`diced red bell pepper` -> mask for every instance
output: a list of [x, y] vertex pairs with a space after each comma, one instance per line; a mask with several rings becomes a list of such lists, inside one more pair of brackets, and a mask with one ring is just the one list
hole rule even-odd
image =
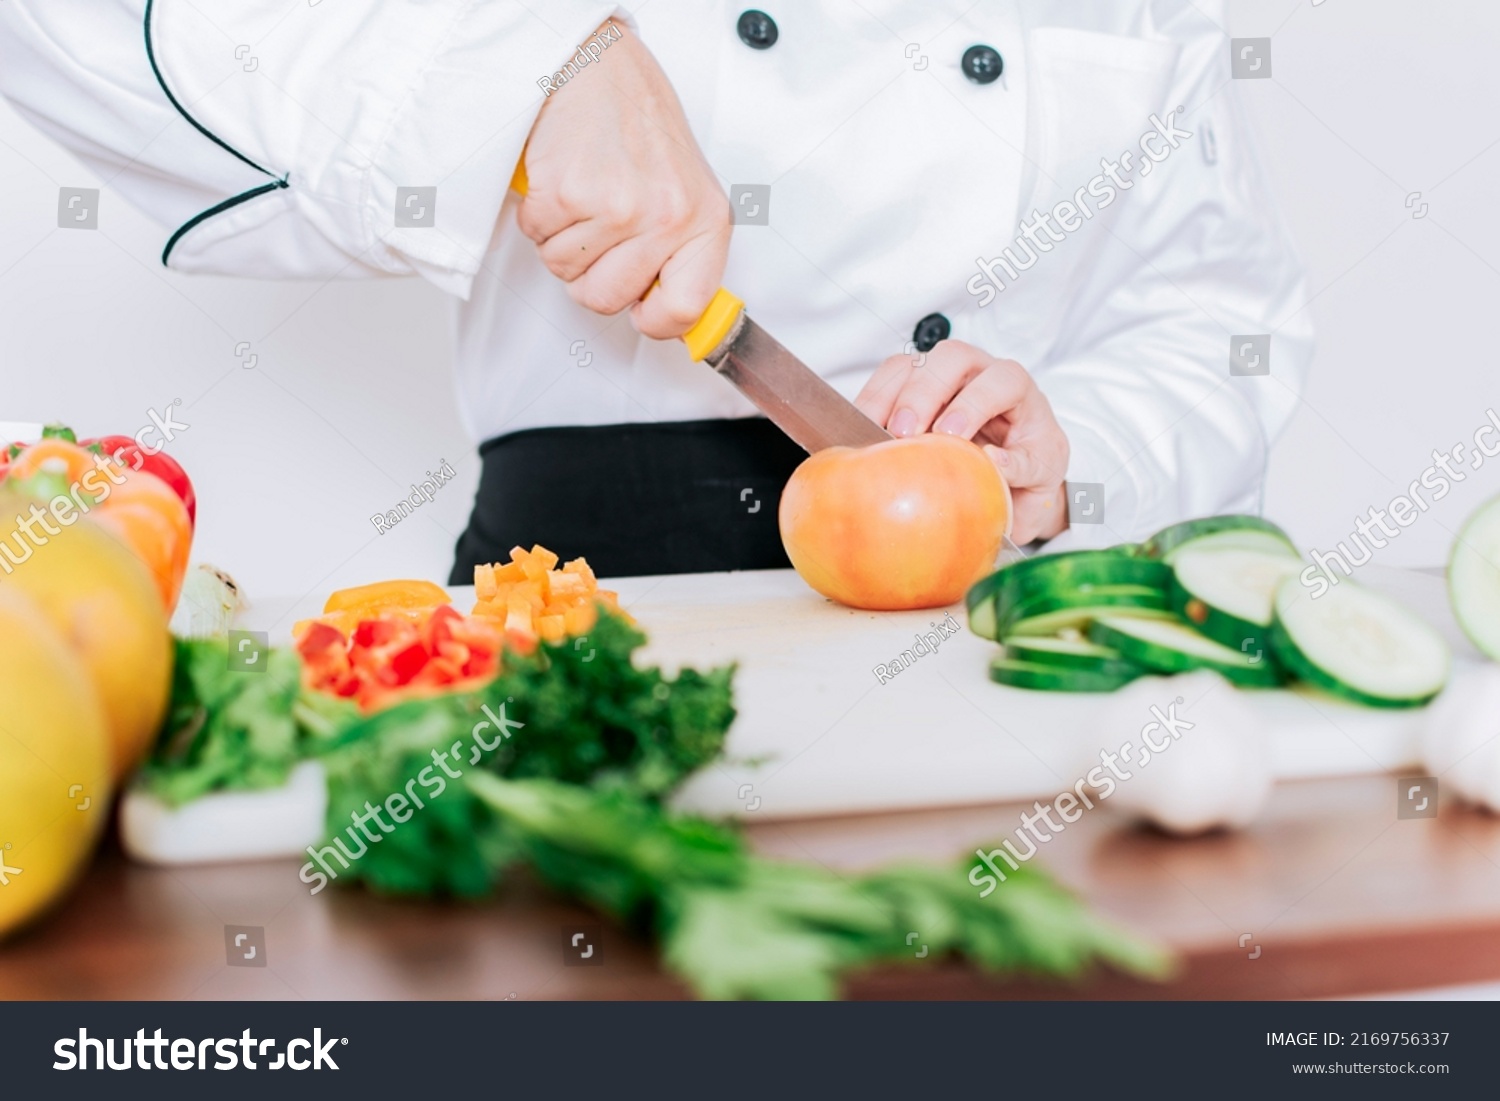
[[359, 622], [356, 627], [351, 640], [355, 648], [369, 648], [383, 646], [395, 640], [400, 633], [400, 625], [390, 619], [366, 619]]
[[427, 623], [427, 641], [436, 651], [442, 643], [454, 637], [455, 626], [463, 623], [463, 616], [450, 605], [446, 605], [434, 610]]
[[387, 665], [393, 676], [395, 685], [405, 685], [411, 682], [429, 661], [431, 656], [426, 646], [421, 641], [415, 641], [392, 654]]
[[345, 674], [331, 685], [331, 689], [335, 695], [345, 698], [352, 698], [358, 695], [364, 683], [356, 674], [350, 672]]
[[311, 624], [298, 641], [297, 648], [300, 655], [305, 659], [323, 655], [336, 645], [342, 653], [345, 643], [345, 639], [341, 632], [329, 625], [316, 621]]
[[[466, 616], [445, 605], [423, 615], [404, 609], [371, 612], [356, 620], [342, 620], [337, 627], [331, 620], [314, 620], [299, 628], [298, 649], [303, 658], [305, 681], [312, 687], [354, 700], [366, 711], [388, 706], [416, 694], [459, 690], [479, 685], [499, 672], [502, 637], [497, 624]], [[339, 627], [350, 623], [350, 635], [346, 636]]]

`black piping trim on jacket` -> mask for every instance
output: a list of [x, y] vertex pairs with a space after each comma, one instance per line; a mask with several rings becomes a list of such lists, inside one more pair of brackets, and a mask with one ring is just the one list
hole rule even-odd
[[204, 221], [258, 196], [287, 186], [286, 181], [278, 180], [251, 189], [230, 198], [196, 215], [176, 230], [169, 239], [164, 248], [161, 257], [163, 265], [167, 265], [169, 255], [180, 238]]
[[156, 60], [152, 36], [152, 17], [154, 0], [146, 0], [144, 15], [144, 31], [146, 54], [154, 76], [166, 97], [179, 114], [204, 136], [247, 165], [272, 178], [272, 182], [251, 189], [230, 198], [198, 214], [178, 228], [168, 240], [161, 255], [161, 262], [166, 266], [172, 250], [181, 237], [206, 220], [260, 195], [289, 187], [289, 173], [280, 177], [235, 149], [201, 124], [187, 111], [170, 90]]

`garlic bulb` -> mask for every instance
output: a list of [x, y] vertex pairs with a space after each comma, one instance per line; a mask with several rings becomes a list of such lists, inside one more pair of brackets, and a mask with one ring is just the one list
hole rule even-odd
[[1468, 800], [1494, 811], [1500, 811], [1500, 666], [1488, 663], [1456, 670], [1450, 684], [1428, 710], [1424, 725], [1422, 755], [1426, 769], [1439, 779], [1440, 785]]
[[[1268, 801], [1273, 783], [1270, 738], [1238, 691], [1215, 672], [1201, 671], [1177, 676], [1142, 678], [1114, 693], [1100, 713], [1097, 727], [1106, 741], [1087, 777], [1110, 806], [1124, 809], [1172, 833], [1190, 835], [1221, 827], [1240, 828], [1252, 823]], [[1098, 784], [1096, 777], [1106, 780], [1112, 790]]]

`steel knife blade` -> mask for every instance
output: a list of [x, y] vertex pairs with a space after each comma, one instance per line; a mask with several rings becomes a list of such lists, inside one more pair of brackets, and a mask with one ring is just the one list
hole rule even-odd
[[726, 337], [704, 360], [738, 389], [799, 446], [811, 453], [833, 446], [861, 447], [890, 440], [891, 435], [791, 353], [742, 311]]

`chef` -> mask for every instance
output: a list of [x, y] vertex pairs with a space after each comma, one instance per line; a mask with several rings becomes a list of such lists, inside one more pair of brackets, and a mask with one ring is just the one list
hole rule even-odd
[[[453, 296], [461, 409], [484, 462], [477, 502], [456, 553], [455, 582], [517, 543], [542, 543], [612, 575], [785, 566], [775, 522], [778, 491], [804, 454], [680, 342], [723, 284], [758, 323], [894, 435], [946, 432], [980, 442], [1014, 490], [1016, 541], [1081, 546], [1126, 541], [1184, 516], [1259, 509], [1268, 449], [1293, 409], [1312, 349], [1301, 272], [1266, 192], [1238, 103], [1221, 1], [801, 0], [761, 10], [720, 3], [475, 0], [248, 0], [209, 6], [180, 0], [8, 0], [0, 6], [0, 93], [165, 228], [161, 263], [177, 271], [310, 280], [419, 275]], [[525, 196], [510, 183], [524, 155]]]

